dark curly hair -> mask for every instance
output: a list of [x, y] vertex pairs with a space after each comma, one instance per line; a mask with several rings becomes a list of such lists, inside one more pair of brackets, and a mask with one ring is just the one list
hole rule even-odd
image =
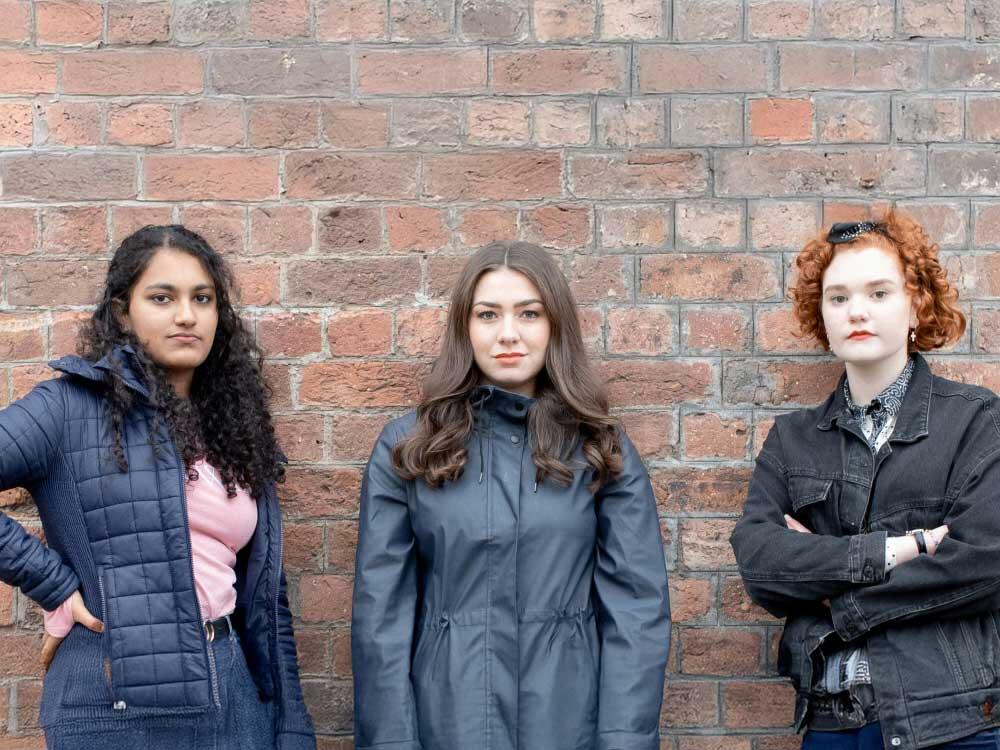
[[571, 290], [557, 264], [541, 247], [523, 242], [494, 242], [475, 253], [465, 265], [453, 289], [444, 341], [439, 355], [425, 381], [421, 401], [417, 409], [417, 425], [412, 434], [398, 443], [392, 451], [392, 463], [397, 474], [405, 479], [421, 478], [434, 488], [459, 478], [469, 457], [465, 445], [474, 428], [474, 412], [470, 397], [482, 378], [475, 361], [469, 331], [475, 288], [483, 274], [504, 267], [525, 275], [536, 287], [552, 327], [544, 365], [536, 380], [536, 399], [528, 414], [528, 430], [532, 440], [537, 482], [550, 477], [568, 486], [573, 477], [570, 456], [578, 444], [593, 473], [592, 491], [621, 473], [623, 462], [618, 420], [609, 415], [609, 403], [603, 384], [591, 366], [586, 352]]
[[[79, 354], [94, 363], [125, 345], [134, 349], [135, 362], [147, 386], [154, 409], [152, 432], [157, 433], [161, 419], [166, 422], [191, 479], [197, 478], [194, 463], [202, 458], [216, 467], [231, 498], [241, 485], [257, 498], [270, 483], [283, 481], [284, 473], [268, 403], [270, 391], [262, 376], [263, 354], [232, 304], [234, 278], [224, 259], [200, 235], [180, 225], [146, 226], [124, 239], [114, 253], [97, 309], [81, 330], [78, 346]], [[168, 381], [165, 370], [152, 360], [136, 336], [122, 326], [121, 314], [127, 312], [133, 287], [157, 252], [165, 248], [183, 252], [197, 258], [215, 285], [218, 322], [212, 347], [205, 361], [195, 369], [189, 400], [179, 397]], [[122, 362], [112, 357], [107, 402], [113, 428], [111, 452], [121, 471], [128, 471], [128, 462], [121, 440], [126, 416], [135, 403], [135, 394], [124, 383]]]
[[893, 209], [875, 223], [875, 229], [850, 242], [835, 245], [827, 242], [827, 231], [808, 242], [796, 258], [797, 281], [792, 291], [795, 316], [803, 335], [813, 338], [828, 350], [829, 343], [822, 316], [822, 279], [836, 252], [845, 249], [873, 246], [893, 254], [899, 258], [907, 291], [917, 303], [917, 322], [914, 341], [908, 343], [909, 351], [926, 351], [944, 346], [957, 340], [965, 331], [966, 319], [956, 305], [958, 293], [950, 284], [938, 258], [939, 246], [932, 242], [920, 224], [904, 213]]

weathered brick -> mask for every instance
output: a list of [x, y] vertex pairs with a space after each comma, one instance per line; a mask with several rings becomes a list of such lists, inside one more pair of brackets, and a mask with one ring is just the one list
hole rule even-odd
[[247, 3], [242, 0], [214, 0], [210, 3], [203, 0], [175, 0], [172, 12], [171, 25], [174, 39], [182, 43], [197, 43], [217, 41], [235, 41], [245, 37], [247, 24]]
[[632, 151], [624, 153], [575, 155], [569, 157], [569, 183], [572, 194], [579, 198], [608, 199], [619, 200], [623, 198], [646, 199], [687, 197], [704, 194], [708, 188], [708, 168], [704, 155], [696, 152], [682, 152]]
[[736, 562], [729, 540], [736, 521], [728, 519], [683, 519], [679, 524], [681, 560], [685, 569], [692, 570], [717, 570], [734, 568]]
[[140, 51], [103, 51], [85, 52], [66, 56], [63, 65], [62, 89], [64, 93], [119, 96], [150, 94], [197, 94], [203, 90], [203, 64], [201, 55], [194, 51], [157, 48]]
[[332, 452], [334, 460], [347, 461], [360, 461], [367, 460], [376, 441], [378, 436], [389, 419], [385, 415], [364, 413], [333, 415], [332, 446]]
[[34, 4], [37, 41], [40, 44], [66, 45], [91, 45], [100, 41], [103, 28], [103, 9], [101, 4], [92, 0], [37, 0]]
[[34, 252], [38, 236], [37, 222], [37, 210], [28, 208], [0, 207], [0, 255], [25, 255]]
[[100, 144], [102, 138], [103, 104], [99, 102], [57, 101], [41, 106], [41, 117], [45, 142], [52, 145], [77, 146], [91, 146]]
[[995, 196], [1000, 189], [1000, 153], [991, 148], [981, 147], [960, 146], [951, 148], [944, 147], [931, 149], [929, 159], [928, 193], [934, 195], [970, 195]]
[[376, 304], [392, 302], [412, 301], [420, 286], [420, 270], [418, 260], [410, 258], [387, 258], [370, 260], [333, 260], [292, 262], [287, 266], [287, 296], [285, 301], [292, 304], [313, 305], [342, 304]]
[[923, 73], [924, 61], [921, 48], [904, 44], [882, 44], [875, 46], [865, 46], [834, 44], [788, 43], [779, 45], [779, 72], [780, 88], [785, 91], [834, 89], [855, 91], [910, 90], [923, 88]]
[[461, 210], [458, 215], [457, 236], [462, 245], [471, 248], [480, 247], [495, 241], [504, 240], [512, 240], [517, 238], [517, 212], [511, 209], [501, 208], [470, 208]]
[[424, 159], [424, 191], [426, 196], [433, 199], [456, 200], [535, 200], [560, 196], [562, 172], [559, 153], [540, 151], [507, 151], [505, 152], [482, 153], [428, 154]]
[[747, 350], [749, 344], [750, 324], [749, 317], [745, 311], [738, 309], [690, 307], [682, 311], [681, 326], [682, 341], [685, 351], [692, 353], [741, 352]]
[[327, 326], [327, 335], [331, 356], [365, 356], [389, 354], [392, 346], [392, 313], [386, 310], [370, 309], [342, 311], [334, 314], [329, 320]]
[[743, 301], [771, 299], [780, 292], [780, 273], [773, 259], [765, 256], [724, 254], [678, 254], [672, 255], [643, 256], [640, 260], [640, 294], [643, 298], [677, 300], [706, 300]]
[[767, 683], [767, 689], [762, 689], [762, 682], [727, 682], [722, 684], [723, 705], [726, 726], [732, 728], [751, 728], [786, 727], [791, 725], [795, 700], [794, 688], [786, 681]]
[[671, 210], [668, 205], [633, 205], [601, 207], [598, 214], [600, 230], [599, 243], [604, 249], [619, 250], [633, 250], [639, 248], [660, 248], [670, 239]]
[[493, 86], [496, 93], [513, 94], [549, 94], [608, 93], [621, 92], [627, 85], [627, 61], [624, 48], [566, 48], [510, 51], [500, 51], [492, 54]]
[[1, 313], [0, 318], [0, 356], [4, 361], [40, 359], [45, 355], [45, 335], [46, 321], [44, 316], [39, 314]]
[[1000, 89], [1000, 53], [994, 45], [970, 46], [954, 44], [931, 45], [929, 51], [929, 61], [928, 86], [933, 89], [961, 89], [996, 90]]
[[669, 15], [665, 15], [663, 4], [657, 0], [601, 0], [602, 9], [600, 35], [604, 40], [623, 39], [651, 39], [669, 35]]
[[54, 54], [30, 52], [15, 50], [0, 50], [0, 94], [23, 94], [34, 95], [56, 91], [58, 67], [57, 58]]
[[315, 146], [319, 145], [320, 113], [318, 104], [314, 102], [300, 102], [283, 100], [276, 102], [263, 102], [252, 105], [249, 111], [248, 126], [250, 146], [261, 148], [278, 148], [289, 149]]
[[110, 108], [108, 115], [107, 138], [109, 144], [148, 146], [170, 145], [173, 140], [173, 118], [172, 109], [169, 105], [140, 103], [125, 105], [115, 105]]
[[308, 252], [312, 245], [313, 225], [311, 209], [307, 206], [265, 206], [250, 210], [250, 252], [257, 254], [300, 254]]
[[680, 727], [715, 727], [718, 723], [719, 708], [718, 693], [718, 683], [701, 680], [697, 681], [668, 679], [665, 686], [661, 716], [662, 725], [669, 728]]
[[240, 101], [206, 99], [180, 105], [178, 121], [179, 142], [180, 146], [207, 146], [230, 147], [243, 145], [244, 139], [244, 131], [242, 109]]
[[314, 313], [280, 313], [264, 316], [258, 322], [258, 336], [261, 344], [269, 356], [300, 357], [321, 352], [323, 348], [322, 335], [322, 324], [320, 316]]
[[302, 517], [314, 518], [343, 517], [355, 516], [357, 512], [361, 481], [360, 470], [356, 468], [334, 468], [326, 467], [318, 468], [292, 466], [288, 469], [285, 483], [278, 488], [284, 514], [291, 518]]
[[399, 206], [385, 208], [385, 218], [389, 247], [391, 251], [402, 252], [425, 252], [437, 250], [447, 247], [450, 243], [450, 231], [446, 224], [447, 217], [441, 209], [418, 206]]
[[[742, 151], [719, 151], [715, 157], [716, 194], [725, 197], [748, 196], [781, 196], [798, 197], [803, 194], [868, 196], [874, 194], [903, 196], [925, 194], [925, 157], [922, 150], [911, 148], [812, 151], [777, 148], [759, 148]], [[934, 160], [932, 153], [932, 176]]]
[[725, 364], [723, 375], [723, 404], [751, 404], [759, 406], [814, 405], [825, 399], [834, 388], [843, 371], [843, 364], [827, 360], [792, 361], [760, 358], [756, 359], [730, 359]]
[[625, 265], [620, 257], [605, 257], [582, 255], [575, 255], [573, 259], [569, 276], [570, 286], [576, 301], [582, 303], [594, 303], [612, 300], [624, 300], [630, 298], [629, 290], [630, 264]]
[[659, 406], [686, 401], [704, 401], [711, 397], [715, 387], [716, 378], [711, 365], [703, 361], [639, 361], [613, 360], [600, 363], [598, 369], [605, 381], [612, 401], [616, 407], [651, 405]]
[[350, 57], [345, 50], [321, 48], [298, 47], [290, 49], [264, 48], [248, 49], [222, 49], [213, 51], [209, 71], [210, 85], [217, 93], [247, 95], [314, 96], [332, 96], [345, 95], [350, 92]]
[[41, 644], [40, 633], [5, 633], [2, 637], [3, 651], [5, 658], [0, 661], [0, 677], [42, 677], [42, 665], [39, 656]]
[[924, 228], [932, 240], [942, 247], [964, 247], [966, 243], [967, 206], [957, 201], [907, 201], [897, 203], [897, 208], [913, 216]]
[[786, 143], [807, 142], [812, 139], [814, 109], [812, 101], [808, 99], [797, 99], [767, 98], [750, 100], [750, 132], [754, 142], [771, 142]]
[[377, 208], [369, 208], [357, 206], [338, 206], [322, 210], [319, 215], [318, 234], [318, 246], [321, 252], [332, 252], [336, 254], [373, 254], [382, 245], [382, 220], [380, 212]]
[[971, 323], [973, 352], [991, 354], [1000, 353], [1000, 310], [991, 308], [976, 307]]
[[[323, 528], [309, 523], [301, 523], [293, 522], [284, 526], [284, 534], [283, 557], [285, 570], [293, 573], [308, 572], [317, 572], [322, 569], [325, 561], [325, 552], [323, 548]], [[298, 641], [299, 633], [295, 633]]]
[[[1000, 205], [992, 203], [973, 203], [973, 223], [974, 227], [973, 238], [973, 244], [978, 248], [1000, 247]], [[980, 262], [980, 269], [991, 268], [992, 264], [984, 267]], [[963, 259], [962, 265], [967, 267], [966, 259]]]
[[398, 353], [413, 357], [435, 357], [439, 352], [446, 328], [447, 314], [446, 310], [439, 308], [420, 308], [399, 310], [396, 317], [396, 348]]
[[425, 367], [415, 363], [368, 360], [361, 362], [337, 362], [310, 364], [303, 368], [299, 390], [299, 398], [302, 405], [335, 406], [339, 408], [357, 408], [414, 406], [419, 396], [419, 386]]
[[[328, 548], [327, 565], [330, 572], [352, 574], [355, 566], [355, 555], [358, 533], [358, 522], [351, 520], [340, 520], [327, 523]], [[349, 659], [345, 669], [341, 669], [349, 674], [350, 670]]]
[[349, 621], [351, 614], [351, 601], [353, 586], [352, 577], [327, 575], [304, 575], [300, 581], [301, 615], [304, 622], [328, 622]]
[[765, 623], [772, 624], [779, 621], [749, 599], [742, 581], [739, 577], [725, 577], [720, 584], [721, 613], [723, 621], [729, 621], [745, 623]]
[[276, 41], [309, 37], [311, 6], [309, 0], [250, 0], [249, 15], [249, 35], [252, 39], [266, 41]]
[[649, 145], [661, 145], [665, 143], [664, 105], [660, 99], [603, 99], [598, 100], [597, 121], [597, 136], [599, 144], [610, 147], [627, 147]]
[[714, 675], [726, 676], [755, 674], [761, 670], [763, 640], [759, 632], [733, 627], [720, 627], [716, 628], [684, 628], [680, 633], [681, 672], [685, 674]]
[[335, 102], [324, 102], [322, 109], [322, 131], [325, 142], [335, 147], [350, 148], [375, 148], [387, 146], [389, 142], [389, 107], [381, 105], [355, 104]]
[[963, 131], [963, 109], [961, 99], [953, 97], [897, 97], [894, 102], [893, 127], [897, 141], [904, 142], [929, 142], [958, 141], [962, 139]]
[[564, 146], [589, 144], [591, 137], [590, 104], [584, 101], [572, 101], [561, 100], [539, 102], [534, 105], [534, 142], [541, 146]]
[[104, 280], [105, 264], [100, 262], [80, 261], [70, 264], [60, 261], [45, 260], [41, 261], [25, 261], [8, 269], [6, 280], [8, 302], [13, 305], [29, 307], [44, 306], [87, 305], [96, 303], [99, 289]]
[[966, 0], [901, 0], [898, 8], [900, 29], [906, 36], [927, 38], [942, 37], [964, 37], [966, 32]]
[[742, 460], [746, 458], [749, 446], [750, 428], [747, 419], [742, 416], [726, 416], [715, 413], [691, 413], [682, 418], [682, 427], [684, 438], [684, 457], [695, 460], [717, 459]]
[[103, 206], [70, 206], [68, 207], [46, 207], [42, 213], [42, 245], [44, 253], [95, 254], [106, 252], [108, 244], [107, 229], [107, 209]]
[[638, 49], [639, 89], [641, 93], [726, 92], [755, 91], [765, 89], [767, 84], [767, 53], [764, 47], [756, 45], [726, 46], [669, 46], [645, 45]]
[[[306, 702], [314, 711], [317, 718], [315, 725], [318, 735], [351, 732], [353, 725], [353, 690], [350, 682], [324, 682], [307, 682], [302, 685]], [[338, 739], [332, 750], [349, 750], [351, 746]], [[325, 746], [320, 746], [320, 750], [331, 750]]]
[[457, 146], [462, 140], [462, 126], [464, 119], [461, 104], [455, 101], [413, 99], [397, 101], [393, 104], [392, 145], [399, 146], [431, 145], [436, 146]]
[[317, 0], [315, 12], [316, 16], [316, 36], [321, 41], [371, 41], [386, 38], [387, 19], [386, 3], [373, 3], [362, 0]]
[[678, 247], [701, 250], [712, 249], [734, 249], [743, 245], [744, 231], [743, 207], [739, 202], [716, 201], [678, 201], [675, 208], [676, 243]]
[[306, 461], [311, 462], [322, 460], [324, 449], [324, 420], [322, 415], [312, 414], [302, 414], [298, 415], [281, 415], [275, 416], [275, 431], [282, 450], [292, 462]]
[[4, 23], [0, 28], [0, 42], [11, 42], [15, 43], [27, 41], [30, 35], [30, 6], [28, 0], [0, 0], [0, 17], [4, 18]]
[[31, 146], [33, 139], [33, 106], [27, 102], [5, 102], [0, 102], [0, 146], [14, 147], [23, 146]]
[[104, 154], [77, 153], [73, 154], [34, 154], [26, 156], [16, 156], [0, 160], [0, 174], [3, 178], [4, 197], [40, 200], [84, 200], [127, 199], [136, 197], [136, 161], [135, 157]]
[[756, 331], [755, 336], [756, 348], [758, 352], [777, 354], [805, 353], [822, 351], [820, 345], [812, 339], [803, 336], [789, 306], [773, 307], [761, 307], [757, 309], [755, 317]]
[[874, 40], [892, 38], [894, 34], [894, 0], [825, 0], [817, 5], [816, 34], [819, 38], [828, 38], [858, 40]]
[[187, 155], [177, 154], [145, 157], [143, 178], [145, 198], [158, 200], [265, 200], [278, 198], [278, 161], [276, 157], [235, 155]]
[[[643, 459], [667, 458], [671, 453], [676, 440], [676, 429], [674, 414], [668, 411], [629, 411], [618, 414], [626, 433]], [[676, 612], [671, 614], [676, 617]]]
[[109, 44], [130, 44], [141, 45], [168, 41], [170, 36], [169, 22], [170, 18], [170, 5], [166, 2], [109, 2], [107, 8], [108, 21], [107, 40]]
[[741, 0], [675, 0], [673, 8], [673, 36], [676, 41], [694, 41], [737, 40], [742, 36], [742, 16], [743, 12]]
[[467, 125], [466, 129], [469, 143], [479, 145], [524, 145], [530, 140], [530, 109], [527, 103], [519, 101], [481, 99], [471, 101], [467, 108]]
[[[753, 736], [725, 735], [679, 735], [677, 738], [678, 750], [750, 750]], [[793, 747], [786, 750], [795, 750]]]
[[811, 0], [749, 0], [747, 8], [748, 37], [758, 39], [785, 39], [806, 38], [810, 35], [813, 21]]
[[755, 201], [750, 203], [750, 238], [752, 246], [759, 250], [799, 250], [807, 240], [819, 230], [817, 207], [813, 202], [793, 202]]
[[462, 0], [458, 8], [459, 19], [462, 37], [469, 41], [498, 42], [514, 42], [522, 40], [527, 36], [530, 25], [530, 4], [528, 0]]
[[663, 470], [653, 470], [651, 477], [659, 512], [668, 514], [691, 513], [732, 514], [741, 511], [746, 495], [746, 490], [750, 475], [750, 469], [723, 466], [708, 468], [696, 468], [682, 465]]
[[245, 207], [200, 203], [182, 208], [180, 216], [181, 222], [199, 233], [218, 251], [228, 255], [242, 253], [246, 242], [246, 212]]
[[144, 226], [149, 225], [159, 225], [172, 223], [172, 209], [168, 206], [115, 206], [112, 210], [112, 246], [116, 247], [125, 237]]
[[523, 238], [530, 242], [560, 249], [578, 249], [590, 244], [591, 234], [591, 213], [588, 206], [572, 204], [551, 204], [528, 210], [523, 213]]
[[595, 5], [595, 0], [535, 0], [533, 7], [533, 25], [536, 40], [540, 42], [583, 41], [591, 39], [594, 35], [597, 11]]
[[976, 41], [1000, 39], [1000, 9], [990, 0], [968, 0], [967, 4], [970, 11], [969, 18], [972, 35]]
[[414, 154], [344, 154], [340, 152], [302, 151], [287, 156], [285, 162], [285, 183], [287, 196], [292, 198], [333, 199], [392, 199], [416, 197], [418, 160]]
[[868, 95], [862, 94], [853, 94], [849, 96], [828, 95], [815, 97], [817, 130], [817, 140], [821, 143], [885, 143], [889, 141], [890, 110], [888, 96], [879, 94]]
[[671, 144], [676, 147], [704, 146], [709, 145], [735, 145], [743, 143], [743, 101], [736, 97], [718, 97], [700, 96], [691, 98], [679, 97], [671, 97], [670, 105], [671, 109], [670, 120]]
[[966, 98], [967, 108], [967, 130], [969, 139], [978, 142], [1000, 142], [1000, 97], [990, 96], [970, 96]]
[[420, 50], [375, 50], [359, 52], [356, 59], [358, 92], [364, 94], [466, 94], [477, 93], [485, 90], [487, 77], [487, 59], [485, 49], [465, 48], [446, 51]]
[[277, 263], [239, 260], [230, 262], [235, 279], [237, 292], [236, 297], [238, 304], [260, 306], [274, 305], [278, 303], [280, 295], [279, 285], [280, 269]]
[[445, 40], [453, 35], [453, 9], [454, 3], [449, 0], [390, 0], [390, 20], [393, 40], [410, 42], [415, 41], [429, 42]]
[[674, 336], [676, 325], [674, 316], [669, 312], [660, 308], [653, 307], [637, 308], [612, 308], [608, 313], [608, 338], [607, 347], [609, 353], [653, 356], [673, 353], [675, 349]]

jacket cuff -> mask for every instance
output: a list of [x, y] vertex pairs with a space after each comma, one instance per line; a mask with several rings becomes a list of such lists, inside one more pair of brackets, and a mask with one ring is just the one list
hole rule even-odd
[[[45, 596], [35, 600], [44, 611], [48, 612], [52, 612], [56, 610], [75, 592], [81, 588], [81, 583], [75, 572], [67, 566], [63, 564], [63, 569], [67, 572], [67, 576], [63, 583]], [[30, 593], [22, 589], [22, 592], [30, 597]]]
[[615, 731], [598, 732], [596, 750], [659, 750], [659, 733], [657, 729], [650, 733], [638, 733]]
[[276, 750], [315, 750], [316, 746], [316, 740], [314, 735], [310, 734], [305, 734], [284, 732], [277, 734]]
[[849, 555], [850, 559], [850, 579], [852, 583], [868, 585], [880, 583], [885, 580], [885, 560], [887, 531], [882, 531], [853, 535], [850, 539]]
[[830, 606], [832, 621], [838, 635], [843, 641], [848, 642], [866, 634], [871, 628], [855, 602], [855, 595], [853, 591], [849, 591], [831, 600]]

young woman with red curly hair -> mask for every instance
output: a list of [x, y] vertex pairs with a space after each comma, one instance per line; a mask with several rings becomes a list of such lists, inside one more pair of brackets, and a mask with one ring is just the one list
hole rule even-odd
[[938, 259], [938, 248], [914, 220], [893, 210], [880, 221], [837, 225], [807, 244], [798, 257], [793, 308], [803, 331], [844, 361], [846, 373], [822, 405], [778, 417], [759, 455], [743, 513], [731, 539], [747, 591], [755, 602], [786, 621], [778, 655], [778, 671], [792, 679], [797, 690], [795, 729], [807, 729], [802, 746], [808, 750], [908, 750], [931, 747], [997, 748], [1000, 735], [1000, 405], [991, 390], [934, 377], [920, 352], [954, 343], [964, 334], [965, 321]]

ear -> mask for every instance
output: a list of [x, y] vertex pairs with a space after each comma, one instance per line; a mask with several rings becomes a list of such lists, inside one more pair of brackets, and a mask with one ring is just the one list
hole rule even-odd
[[914, 298], [911, 304], [909, 319], [909, 328], [914, 330], [917, 326], [919, 321], [918, 312], [919, 314], [919, 306], [917, 300]]

